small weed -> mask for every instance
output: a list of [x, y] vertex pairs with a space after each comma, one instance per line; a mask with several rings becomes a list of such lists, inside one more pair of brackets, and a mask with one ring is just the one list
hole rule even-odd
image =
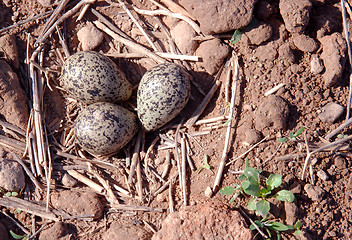
[[342, 139], [348, 136], [349, 135], [339, 134], [338, 133], [337, 138]]
[[[254, 223], [260, 228], [265, 229], [270, 239], [272, 235], [271, 232], [271, 231], [275, 231], [277, 235], [277, 239], [280, 240], [281, 238], [281, 233], [279, 232], [282, 232], [290, 230], [295, 230], [295, 232], [293, 233], [295, 236], [299, 236], [301, 232], [300, 228], [302, 224], [300, 221], [297, 221], [295, 225], [286, 225], [278, 222], [267, 220], [267, 217], [266, 217], [261, 220], [255, 220]], [[256, 230], [255, 226], [252, 224], [250, 227], [251, 230]]]
[[296, 133], [290, 132], [289, 136], [287, 137], [281, 138], [277, 138], [277, 142], [283, 143], [289, 141], [289, 140], [292, 141], [297, 141], [297, 137], [303, 133], [305, 129], [305, 127], [301, 127]]
[[237, 29], [237, 31], [236, 29], [230, 40], [231, 43], [234, 44], [240, 41], [242, 34], [241, 30]]
[[29, 237], [30, 236], [26, 234], [22, 235], [15, 234], [12, 230], [10, 230], [10, 234], [14, 239], [18, 239], [27, 240]]
[[6, 192], [5, 195], [7, 197], [15, 197], [19, 195], [18, 192]]
[[204, 164], [196, 170], [196, 173], [199, 173], [202, 169], [206, 169], [212, 171], [211, 168], [211, 167], [208, 162], [208, 157], [205, 153], [204, 156]]

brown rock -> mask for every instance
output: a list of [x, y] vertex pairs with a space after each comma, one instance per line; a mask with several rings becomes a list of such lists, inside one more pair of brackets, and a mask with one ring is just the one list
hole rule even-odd
[[329, 87], [335, 84], [341, 77], [343, 72], [346, 59], [346, 55], [347, 47], [346, 43], [344, 39], [340, 33], [335, 33], [333, 34], [319, 39], [323, 47], [323, 51], [321, 57], [324, 63], [325, 67], [325, 71], [323, 74], [324, 81], [326, 86]]
[[294, 202], [290, 203], [288, 202], [284, 202], [284, 206], [286, 215], [286, 223], [290, 225], [294, 225], [297, 221], [299, 211], [298, 208]]
[[286, 66], [290, 66], [291, 64], [295, 62], [295, 56], [292, 50], [289, 45], [289, 43], [285, 43], [279, 47], [279, 56], [282, 61], [283, 61]]
[[333, 102], [330, 102], [321, 108], [321, 112], [319, 114], [319, 118], [324, 122], [330, 123], [331, 124], [337, 120], [343, 113], [344, 111], [344, 107], [338, 104]]
[[16, 162], [3, 159], [0, 162], [0, 187], [8, 191], [16, 191], [16, 192], [25, 187], [25, 176], [22, 167]]
[[213, 39], [201, 43], [197, 50], [196, 51], [196, 55], [201, 57], [203, 61], [199, 63], [201, 67], [202, 67], [211, 75], [217, 72], [224, 60], [227, 56], [229, 53], [230, 48], [226, 45], [221, 43], [222, 42], [218, 39]]
[[17, 48], [16, 39], [15, 35], [7, 34], [6, 34], [0, 37], [0, 52], [9, 63], [12, 64], [13, 67], [18, 68], [19, 68], [18, 50]]
[[0, 224], [0, 240], [7, 240], [9, 239], [8, 232], [8, 231], [5, 226], [1, 223]]
[[246, 27], [245, 35], [248, 37], [249, 43], [249, 44], [258, 45], [270, 39], [270, 38], [272, 34], [272, 27], [268, 24], [257, 21], [254, 25], [247, 29]]
[[102, 43], [104, 37], [103, 33], [96, 28], [91, 22], [88, 22], [87, 25], [80, 29], [77, 34], [78, 40], [81, 42], [83, 51], [89, 51], [94, 49]]
[[268, 43], [260, 46], [256, 49], [255, 54], [256, 58], [257, 58], [261, 61], [269, 61], [271, 62], [276, 59], [277, 55], [278, 55], [277, 48], [276, 44], [274, 42], [270, 42]]
[[179, 4], [183, 6], [189, 13], [197, 19], [200, 24], [201, 31], [206, 34], [213, 34], [231, 31], [231, 30], [243, 28], [249, 24], [252, 18], [253, 11], [255, 0], [243, 0], [239, 1], [235, 0], [178, 0]]
[[51, 202], [54, 208], [61, 209], [73, 216], [90, 216], [95, 219], [100, 218], [103, 214], [104, 206], [99, 198], [97, 194], [88, 192], [81, 192], [66, 190], [58, 192], [53, 192], [51, 195]]
[[312, 56], [312, 58], [310, 64], [310, 69], [313, 74], [321, 74], [319, 73], [323, 72], [324, 68], [322, 61], [316, 56]]
[[312, 185], [310, 184], [306, 184], [304, 187], [304, 189], [306, 192], [309, 198], [313, 201], [319, 202], [323, 200], [323, 195], [324, 197], [325, 192], [321, 187]]
[[103, 240], [127, 240], [125, 239], [134, 240], [147, 240], [151, 239], [151, 233], [147, 232], [144, 228], [139, 227], [129, 224], [125, 223], [121, 224], [122, 223], [113, 222], [108, 229], [102, 236]]
[[275, 130], [284, 130], [286, 127], [288, 117], [289, 113], [289, 107], [286, 101], [282, 98], [278, 96], [272, 95], [265, 99], [264, 101], [258, 108], [255, 115], [255, 125], [256, 129], [260, 131], [266, 128], [271, 128]]
[[21, 87], [17, 76], [12, 70], [10, 66], [4, 61], [0, 60], [0, 114], [3, 115], [6, 120], [7, 121], [19, 127], [24, 130], [27, 128], [28, 116], [29, 116], [27, 103], [28, 101], [26, 95], [24, 91]]
[[252, 232], [247, 225], [240, 213], [234, 210], [231, 210], [226, 206], [216, 202], [210, 202], [190, 207], [186, 207], [180, 211], [172, 213], [163, 221], [161, 229], [152, 237], [152, 240], [176, 240], [201, 239], [206, 240], [221, 239], [225, 240], [240, 239], [252, 239]]
[[196, 36], [196, 32], [194, 30], [189, 24], [184, 21], [180, 21], [175, 27], [171, 29], [170, 33], [174, 40], [177, 47], [178, 47], [182, 54], [187, 54], [192, 55], [194, 52], [196, 48], [196, 41], [192, 39], [192, 38]]
[[313, 52], [317, 50], [319, 46], [317, 42], [312, 38], [309, 37], [309, 36], [302, 34], [298, 34], [300, 35], [295, 35], [293, 38], [293, 42], [296, 47], [300, 50], [304, 52]]
[[307, 0], [294, 0], [296, 1], [288, 0], [280, 0], [279, 6], [281, 15], [282, 16], [287, 30], [292, 33], [303, 33], [303, 32], [308, 24], [309, 20], [309, 13], [312, 7], [311, 1]]
[[61, 222], [56, 222], [55, 224], [48, 228], [44, 230], [40, 233], [39, 240], [56, 240], [63, 239], [61, 240], [67, 239], [63, 237], [67, 234], [67, 225]]

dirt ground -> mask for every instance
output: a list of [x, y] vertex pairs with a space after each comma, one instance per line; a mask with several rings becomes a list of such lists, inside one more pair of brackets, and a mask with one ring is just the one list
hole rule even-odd
[[[43, 77], [42, 116], [47, 135], [52, 165], [51, 189], [49, 202], [56, 220], [16, 210], [2, 203], [1, 211], [13, 217], [17, 224], [4, 214], [0, 214], [0, 239], [11, 239], [10, 230], [20, 235], [24, 233], [18, 224], [32, 233], [39, 231], [36, 237], [42, 239], [264, 239], [257, 232], [248, 230], [249, 220], [238, 209], [239, 205], [253, 221], [259, 219], [252, 211], [247, 211], [248, 197], [240, 196], [235, 203], [229, 204], [230, 196], [219, 195], [218, 189], [240, 183], [237, 172], [244, 169], [245, 160], [248, 156], [250, 166], [263, 170], [262, 176], [268, 177], [270, 173], [283, 174], [283, 188], [293, 191], [295, 202], [288, 204], [273, 202], [271, 218], [286, 224], [293, 224], [298, 220], [302, 222], [302, 234], [297, 238], [290, 233], [282, 234], [283, 239], [352, 239], [351, 195], [352, 189], [351, 153], [347, 144], [312, 154], [310, 165], [302, 177], [307, 152], [306, 135], [310, 152], [352, 134], [349, 127], [342, 129], [339, 136], [326, 137], [329, 133], [346, 121], [350, 69], [348, 50], [342, 23], [342, 9], [339, 0], [257, 0], [229, 1], [183, 0], [175, 1], [194, 18], [197, 27], [171, 16], [155, 17], [135, 12], [139, 9], [149, 10], [170, 9], [173, 13], [182, 11], [164, 1], [127, 1], [127, 6], [155, 45], [157, 52], [172, 52], [175, 44], [183, 55], [200, 57], [199, 61], [174, 61], [188, 69], [193, 76], [191, 96], [186, 108], [169, 124], [157, 131], [145, 133], [140, 151], [142, 190], [138, 188], [138, 176], [132, 177], [130, 187], [127, 183], [136, 140], [136, 136], [123, 150], [113, 156], [96, 158], [83, 151], [74, 141], [71, 132], [74, 120], [84, 104], [73, 99], [61, 88], [60, 71], [66, 55], [85, 50], [94, 50], [105, 54], [113, 59], [134, 86], [132, 97], [121, 105], [133, 111], [136, 104], [136, 89], [143, 74], [158, 63], [116, 40], [93, 24], [97, 19], [92, 9], [96, 10], [122, 31], [125, 39], [130, 39], [153, 52], [153, 47], [118, 2], [98, 0], [90, 6], [81, 20], [76, 21], [81, 10], [57, 25], [66, 44], [61, 41], [55, 29], [43, 44], [43, 59], [39, 68]], [[25, 130], [30, 119], [29, 132], [33, 131], [33, 98], [27, 58], [36, 50], [39, 38], [53, 12], [7, 30], [3, 28], [57, 8], [62, 1], [38, 0], [5, 0], [0, 3], [0, 112], [3, 120]], [[225, 144], [227, 126], [225, 118], [209, 124], [195, 124], [185, 127], [209, 91], [218, 83], [218, 87], [198, 120], [208, 119], [229, 115], [231, 92], [227, 82], [228, 70], [235, 55], [238, 59], [238, 81], [227, 163], [220, 185], [210, 198], [205, 189], [213, 187]], [[186, 208], [177, 175], [177, 160], [174, 141], [179, 124], [181, 136], [185, 136], [188, 153], [194, 169], [188, 165], [186, 172]], [[23, 157], [26, 139], [20, 137], [1, 124], [2, 159], [13, 159], [12, 151]], [[44, 186], [44, 192], [37, 189], [26, 176], [26, 187], [19, 191], [19, 198], [46, 206], [46, 177], [37, 177]], [[99, 176], [111, 186], [121, 206], [105, 190], [99, 193], [71, 176], [73, 170], [102, 185]], [[285, 137], [305, 126], [305, 131], [297, 140], [280, 143], [275, 139]], [[59, 16], [69, 12], [80, 1], [70, 1]], [[195, 172], [203, 163], [206, 154], [211, 168]], [[239, 29], [240, 39], [234, 42], [231, 38], [235, 29]], [[172, 184], [159, 194], [154, 193], [167, 182]], [[352, 24], [347, 10], [347, 28], [352, 32]], [[170, 170], [160, 179], [168, 162], [172, 162]], [[265, 139], [245, 155], [242, 155], [261, 139]], [[29, 151], [22, 160], [29, 165]], [[282, 86], [270, 94], [265, 93], [276, 86]], [[80, 36], [79, 31], [85, 28], [88, 33]], [[114, 188], [115, 185], [122, 187], [127, 193]], [[93, 159], [91, 168], [85, 159]], [[175, 212], [170, 214], [171, 201]]]

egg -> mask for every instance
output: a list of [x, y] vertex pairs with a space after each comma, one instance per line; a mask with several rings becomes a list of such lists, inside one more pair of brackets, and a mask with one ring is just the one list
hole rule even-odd
[[116, 104], [104, 102], [100, 102], [98, 103], [94, 103], [84, 108], [78, 115], [74, 124], [74, 129], [75, 139], [82, 148], [93, 155], [108, 155], [116, 152], [122, 148], [131, 140], [138, 130], [138, 123], [137, 116], [128, 110]]
[[117, 102], [126, 100], [132, 95], [132, 86], [126, 78], [124, 74], [111, 59], [97, 52], [91, 51], [83, 52], [79, 52], [69, 57], [65, 62], [62, 68], [61, 76], [63, 88], [75, 99], [80, 100], [86, 103], [103, 102]]
[[188, 102], [191, 87], [190, 84], [191, 76], [179, 65], [172, 63], [164, 63], [154, 67], [145, 73], [142, 78], [138, 87], [137, 94], [137, 115], [143, 127], [146, 131], [152, 131], [161, 127], [178, 115]]

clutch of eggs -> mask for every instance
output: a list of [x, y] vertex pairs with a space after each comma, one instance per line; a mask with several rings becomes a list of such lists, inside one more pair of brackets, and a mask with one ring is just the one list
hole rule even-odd
[[166, 64], [161, 64], [154, 67], [145, 73], [140, 82], [137, 93], [137, 115], [143, 127], [146, 131], [152, 131], [161, 127], [178, 115], [186, 105], [189, 99], [191, 86], [190, 85], [191, 76], [179, 65], [172, 63], [164, 63]]

